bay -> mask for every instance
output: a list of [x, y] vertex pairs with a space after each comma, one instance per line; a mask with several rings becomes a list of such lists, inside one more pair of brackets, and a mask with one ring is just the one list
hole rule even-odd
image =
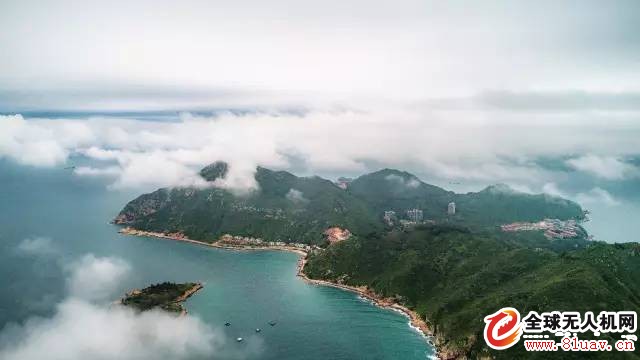
[[[22, 323], [36, 316], [52, 316], [56, 305], [65, 298], [66, 266], [87, 254], [122, 258], [132, 267], [131, 275], [118, 287], [116, 297], [131, 289], [163, 281], [201, 281], [206, 287], [187, 301], [186, 307], [191, 315], [198, 317], [230, 338], [243, 337], [245, 341], [235, 344], [243, 358], [275, 359], [424, 359], [433, 356], [434, 350], [419, 333], [409, 327], [407, 318], [396, 312], [375, 307], [351, 292], [308, 284], [296, 277], [297, 254], [273, 251], [240, 252], [216, 249], [171, 241], [119, 235], [117, 227], [108, 223], [127, 202], [143, 191], [107, 190], [105, 181], [76, 177], [67, 169], [35, 169], [0, 161], [0, 295], [0, 328], [13, 323]], [[48, 246], [37, 254], [19, 251], [25, 239], [39, 239]], [[268, 325], [268, 321], [277, 321], [275, 326]]]

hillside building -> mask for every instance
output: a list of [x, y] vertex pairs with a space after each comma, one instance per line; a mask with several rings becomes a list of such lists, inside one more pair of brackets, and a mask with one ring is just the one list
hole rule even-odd
[[384, 211], [383, 219], [385, 222], [386, 223], [391, 226], [396, 218], [396, 214], [395, 211], [387, 210], [389, 211]]
[[422, 222], [423, 220], [423, 211], [419, 209], [411, 209], [406, 212], [408, 220], [418, 223], [416, 222]]
[[456, 206], [455, 202], [451, 202], [448, 204], [447, 213], [449, 215], [455, 215], [456, 211]]

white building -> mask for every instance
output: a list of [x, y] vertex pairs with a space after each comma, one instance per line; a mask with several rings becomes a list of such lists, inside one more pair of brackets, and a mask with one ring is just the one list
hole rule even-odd
[[447, 213], [450, 215], [454, 215], [456, 211], [456, 206], [455, 202], [451, 202], [448, 204]]
[[407, 216], [409, 220], [417, 223], [418, 222], [422, 222], [423, 218], [423, 211], [419, 209], [412, 209], [407, 211]]
[[392, 225], [394, 220], [396, 219], [396, 215], [395, 211], [384, 211], [384, 215], [383, 218], [386, 223], [390, 225]]

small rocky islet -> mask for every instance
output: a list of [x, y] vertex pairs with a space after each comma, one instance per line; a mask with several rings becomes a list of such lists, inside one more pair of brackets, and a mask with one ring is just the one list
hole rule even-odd
[[145, 288], [140, 290], [136, 289], [128, 293], [119, 301], [122, 305], [130, 307], [142, 312], [157, 308], [173, 313], [184, 315], [186, 311], [182, 304], [183, 302], [198, 291], [203, 288], [203, 284], [191, 282], [183, 283], [162, 282], [164, 283], [154, 284]]

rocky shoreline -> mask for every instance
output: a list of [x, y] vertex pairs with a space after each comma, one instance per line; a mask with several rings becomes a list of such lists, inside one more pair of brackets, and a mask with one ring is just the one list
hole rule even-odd
[[[196, 283], [194, 286], [186, 291], [179, 297], [174, 301], [177, 303], [181, 303], [185, 301], [190, 297], [203, 288], [203, 285], [200, 283]], [[181, 304], [182, 310], [180, 314], [180, 316], [186, 316], [188, 312], [185, 307]]]
[[356, 293], [365, 299], [370, 301], [375, 305], [382, 308], [389, 309], [401, 312], [410, 319], [411, 326], [427, 338], [432, 337], [433, 335], [425, 320], [422, 319], [418, 313], [398, 303], [393, 298], [384, 298], [376, 294], [365, 286], [358, 287], [346, 285], [324, 280], [312, 279], [307, 276], [303, 271], [306, 264], [306, 258], [299, 258], [298, 269], [297, 275], [309, 283], [317, 285], [333, 287]]
[[[416, 312], [398, 303], [392, 298], [383, 298], [365, 286], [358, 287], [346, 285], [324, 280], [312, 279], [307, 276], [304, 272], [308, 253], [300, 248], [289, 246], [234, 246], [226, 244], [212, 243], [189, 239], [181, 234], [171, 234], [138, 230], [131, 227], [125, 227], [118, 231], [120, 234], [128, 235], [159, 238], [190, 243], [200, 245], [229, 250], [239, 250], [243, 251], [262, 250], [273, 250], [293, 252], [302, 256], [298, 259], [297, 272], [297, 276], [304, 280], [305, 282], [316, 285], [333, 287], [352, 292], [357, 294], [363, 298], [372, 302], [375, 306], [400, 312], [409, 318], [410, 322], [410, 326], [420, 333], [432, 345], [436, 347], [438, 359], [454, 359], [448, 351], [442, 351], [443, 349], [429, 339], [433, 339], [433, 333], [424, 319]], [[194, 293], [200, 289], [195, 289]]]
[[196, 283], [193, 287], [184, 292], [181, 296], [176, 299], [175, 302], [183, 302], [185, 301], [194, 294], [198, 291], [204, 287], [201, 283]]

